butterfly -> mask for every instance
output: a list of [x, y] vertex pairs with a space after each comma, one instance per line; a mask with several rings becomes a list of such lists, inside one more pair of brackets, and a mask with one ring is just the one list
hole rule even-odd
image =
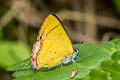
[[49, 14], [47, 18], [46, 17], [42, 24], [41, 28], [39, 32], [39, 35], [38, 35], [36, 43], [33, 46], [31, 58], [31, 63], [29, 64], [32, 64], [35, 71], [36, 70], [37, 70], [41, 68], [51, 68], [58, 65], [65, 64], [66, 64], [72, 61], [73, 62], [75, 62], [75, 60], [74, 60], [77, 55], [78, 52], [76, 48], [75, 50], [72, 45], [71, 41], [64, 29], [62, 24], [61, 23], [61, 22], [57, 16], [53, 14]]

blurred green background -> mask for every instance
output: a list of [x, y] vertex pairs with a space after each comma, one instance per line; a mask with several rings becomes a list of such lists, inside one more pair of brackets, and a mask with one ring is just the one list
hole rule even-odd
[[[3, 80], [12, 80], [12, 76], [11, 73], [6, 71], [5, 69], [10, 66], [14, 64], [18, 63], [30, 57], [32, 48], [32, 45], [36, 42], [36, 38], [41, 25], [43, 20], [48, 14], [53, 13], [57, 15], [59, 17], [63, 24], [73, 43], [78, 43], [82, 42], [87, 43], [100, 43], [108, 41], [120, 37], [120, 4], [120, 0], [0, 0], [0, 78]], [[82, 34], [85, 33], [85, 35]]]

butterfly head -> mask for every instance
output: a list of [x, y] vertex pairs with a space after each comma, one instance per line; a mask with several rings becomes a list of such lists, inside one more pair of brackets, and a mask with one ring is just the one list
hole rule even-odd
[[43, 40], [43, 36], [37, 36], [37, 41]]

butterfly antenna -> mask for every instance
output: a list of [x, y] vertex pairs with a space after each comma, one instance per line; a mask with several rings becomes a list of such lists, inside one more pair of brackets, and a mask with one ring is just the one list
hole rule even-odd
[[80, 37], [81, 41], [80, 39], [80, 43], [84, 43], [85, 33], [84, 31]]
[[75, 63], [76, 62], [73, 58], [72, 61], [73, 62]]

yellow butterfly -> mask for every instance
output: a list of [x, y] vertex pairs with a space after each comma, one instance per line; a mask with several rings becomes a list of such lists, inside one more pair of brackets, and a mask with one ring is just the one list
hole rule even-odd
[[77, 50], [74, 50], [70, 39], [69, 38], [63, 27], [63, 26], [58, 18], [58, 17], [53, 14], [50, 14], [44, 21], [42, 25], [40, 30], [39, 35], [37, 38], [37, 41], [33, 46], [32, 54], [31, 59], [31, 63], [33, 66], [34, 70], [36, 70], [42, 68], [49, 68], [62, 64], [66, 64], [72, 61], [73, 62], [75, 62], [74, 59], [77, 55]]

